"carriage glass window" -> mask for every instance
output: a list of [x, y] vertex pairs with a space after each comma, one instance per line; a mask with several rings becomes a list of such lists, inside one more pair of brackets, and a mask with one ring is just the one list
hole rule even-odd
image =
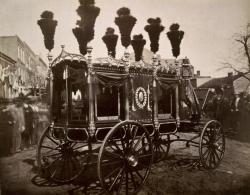
[[119, 119], [120, 113], [120, 104], [121, 88], [115, 87], [107, 87], [101, 84], [99, 84], [97, 85], [96, 96], [96, 103], [95, 107], [97, 115], [98, 120], [115, 120]]
[[87, 120], [88, 109], [87, 88], [87, 84], [86, 86], [87, 80], [87, 76], [86, 72], [82, 69], [76, 69], [70, 68], [69, 71], [69, 83], [68, 81], [69, 89], [69, 119], [72, 121], [77, 122], [86, 122]]
[[170, 87], [171, 88], [165, 88], [161, 86], [159, 86], [158, 89], [158, 118], [161, 119], [166, 119], [173, 118], [175, 115], [175, 91], [174, 89]]
[[[74, 122], [85, 123], [87, 120], [87, 116], [88, 110], [87, 105], [87, 87], [86, 83], [87, 81], [86, 76], [86, 72], [82, 69], [76, 69], [69, 67], [68, 70], [68, 78], [65, 77], [65, 70], [62, 70], [62, 72], [58, 72], [55, 76], [54, 83], [53, 109], [53, 114], [55, 122], [60, 122], [64, 123], [67, 119], [70, 122]], [[69, 92], [66, 95], [66, 89]], [[66, 100], [68, 96], [68, 102]]]
[[52, 105], [53, 115], [53, 120], [56, 122], [62, 122], [62, 123], [66, 121], [66, 83], [64, 79], [63, 78], [63, 73], [61, 70], [59, 73], [59, 71], [54, 74], [53, 91], [53, 101]]

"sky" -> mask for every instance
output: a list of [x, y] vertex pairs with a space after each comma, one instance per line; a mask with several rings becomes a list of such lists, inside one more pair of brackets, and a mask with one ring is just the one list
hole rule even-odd
[[[107, 27], [111, 27], [115, 28], [116, 33], [119, 34], [118, 28], [114, 23], [117, 10], [122, 7], [129, 7], [132, 15], [137, 18], [137, 22], [132, 32], [132, 36], [135, 34], [142, 34], [147, 41], [145, 48], [149, 48], [150, 42], [148, 38], [148, 34], [144, 31], [144, 26], [147, 25], [147, 19], [151, 17], [160, 17], [165, 30], [160, 34], [160, 45], [158, 54], [163, 58], [172, 58], [171, 46], [166, 34], [171, 24], [176, 22], [180, 24], [180, 29], [185, 32], [181, 45], [181, 52], [179, 58], [188, 57], [196, 70], [200, 70], [202, 75], [206, 76], [208, 75], [216, 77], [226, 75], [227, 70], [219, 70], [222, 66], [221, 62], [230, 60], [234, 55], [236, 51], [232, 36], [243, 29], [250, 20], [250, 0], [95, 0], [96, 4], [101, 10], [100, 14], [97, 18], [95, 26], [95, 39], [89, 43], [93, 48], [93, 57], [103, 57], [107, 56], [106, 46], [101, 39], [105, 32]], [[79, 53], [78, 44], [72, 32], [72, 28], [76, 28], [76, 22], [79, 18], [76, 11], [79, 5], [78, 0], [0, 0], [0, 36], [6, 36], [17, 35], [31, 47], [34, 52], [41, 55], [43, 59], [47, 62], [47, 51], [44, 46], [43, 40], [43, 36], [37, 22], [41, 14], [45, 10], [49, 10], [54, 13], [54, 17], [58, 22], [55, 35], [55, 45], [52, 51], [53, 56], [56, 57], [61, 51], [60, 45], [65, 45], [65, 50], [74, 53]], [[123, 54], [124, 50], [119, 39], [117, 46], [117, 57], [119, 58]], [[128, 49], [132, 51], [131, 45]]]

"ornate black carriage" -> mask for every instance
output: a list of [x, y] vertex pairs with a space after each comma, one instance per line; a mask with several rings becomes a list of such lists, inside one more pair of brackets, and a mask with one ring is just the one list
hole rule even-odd
[[[170, 136], [188, 126], [192, 130], [196, 129], [197, 135], [192, 139], [183, 141], [198, 145], [201, 164], [208, 169], [217, 167], [222, 159], [225, 147], [225, 139], [219, 122], [214, 120], [204, 121], [201, 117], [201, 110], [190, 81], [190, 77], [192, 73], [192, 67], [187, 59], [172, 62], [172, 64], [163, 60], [159, 63], [154, 55], [150, 65], [142, 61], [138, 62], [131, 62], [127, 52], [120, 61], [110, 57], [93, 60], [91, 54], [92, 49], [88, 47], [88, 54], [86, 58], [81, 55], [67, 53], [64, 49], [58, 57], [52, 62], [50, 80], [51, 121], [50, 125], [43, 134], [39, 142], [37, 160], [45, 175], [54, 181], [63, 183], [73, 181], [90, 164], [97, 161], [97, 172], [102, 187], [108, 191], [124, 190], [128, 192], [136, 192], [146, 180], [152, 163], [164, 159], [168, 152], [171, 143]], [[184, 113], [186, 107], [189, 107], [188, 121]], [[195, 141], [198, 137], [199, 141]]]
[[[151, 50], [154, 53], [150, 62], [146, 62], [141, 59], [143, 48], [146, 42], [141, 35], [134, 36], [134, 40], [130, 40], [130, 34], [136, 20], [130, 13], [129, 8], [122, 8], [118, 10], [118, 16], [114, 21], [120, 28], [122, 45], [127, 48], [131, 41], [135, 54], [135, 61], [126, 50], [121, 59], [115, 59], [115, 48], [118, 36], [114, 34], [114, 29], [108, 28], [103, 40], [106, 44], [110, 55], [105, 58], [92, 59], [92, 47], [86, 47], [88, 42], [93, 39], [93, 28], [95, 20], [100, 10], [94, 6], [94, 1], [82, 1], [77, 11], [83, 20], [78, 22], [79, 27], [72, 30], [78, 41], [80, 50], [83, 55], [67, 53], [63, 48], [61, 54], [51, 62], [49, 75], [50, 101], [50, 125], [43, 133], [38, 144], [37, 161], [43, 176], [55, 182], [64, 183], [73, 181], [92, 165], [96, 166], [100, 184], [107, 193], [132, 194], [138, 192], [147, 179], [152, 163], [166, 159], [171, 143], [175, 141], [186, 141], [186, 145], [198, 147], [200, 164], [209, 169], [213, 169], [219, 165], [223, 156], [225, 148], [225, 139], [221, 125], [218, 121], [205, 119], [191, 83], [193, 76], [193, 69], [188, 59], [160, 60], [157, 55], [159, 36], [164, 29], [159, 18], [154, 19], [150, 18], [145, 29], [149, 34]], [[53, 35], [57, 21], [53, 21], [53, 13], [44, 12], [38, 22], [45, 37], [45, 45], [50, 51], [53, 47]], [[176, 58], [179, 54], [179, 48], [184, 32], [179, 30], [179, 24], [172, 24], [167, 34], [171, 42], [173, 54]], [[191, 131], [197, 134], [189, 140], [179, 138], [175, 139], [170, 139], [172, 135], [185, 130]]]

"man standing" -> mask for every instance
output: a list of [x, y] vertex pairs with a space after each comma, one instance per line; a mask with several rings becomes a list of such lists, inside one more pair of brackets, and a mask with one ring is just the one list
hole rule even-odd
[[235, 94], [235, 97], [231, 103], [231, 126], [234, 131], [238, 131], [239, 125], [239, 121], [240, 117], [239, 108], [240, 97], [239, 94]]
[[226, 122], [227, 122], [228, 115], [230, 110], [230, 106], [228, 100], [224, 97], [223, 90], [219, 87], [218, 86], [215, 90], [216, 95], [215, 96], [213, 99], [212, 104], [213, 109], [214, 113], [214, 118], [220, 122], [225, 127], [227, 126]]

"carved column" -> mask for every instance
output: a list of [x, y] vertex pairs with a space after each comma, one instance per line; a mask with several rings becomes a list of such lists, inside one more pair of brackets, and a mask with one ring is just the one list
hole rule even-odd
[[92, 56], [91, 51], [92, 53], [92, 47], [88, 47], [87, 50], [87, 56], [88, 74], [88, 80], [89, 98], [89, 132], [91, 136], [94, 135], [95, 131], [95, 126], [94, 103], [94, 98], [93, 83], [94, 85], [93, 78], [93, 73], [92, 60]]
[[175, 102], [176, 106], [176, 119], [178, 127], [180, 126], [180, 122], [179, 111], [179, 89], [177, 84], [175, 88], [176, 100], [176, 104]]
[[158, 131], [159, 127], [158, 112], [158, 106], [157, 89], [156, 79], [157, 75], [157, 69], [158, 61], [157, 56], [155, 53], [152, 58], [152, 62], [154, 70], [153, 75], [153, 103], [154, 101], [153, 107], [153, 111], [154, 125], [156, 130]]
[[68, 126], [69, 122], [69, 86], [68, 79], [69, 75], [68, 70], [68, 65], [66, 65], [65, 70], [65, 83], [66, 99], [65, 103], [66, 115], [66, 126]]
[[[129, 120], [129, 94], [128, 89], [130, 78], [128, 78], [125, 83], [124, 88], [125, 86], [125, 94], [124, 92], [125, 96], [125, 120]], [[124, 56], [125, 66], [125, 70], [129, 75], [129, 52], [126, 50], [125, 49]]]
[[52, 114], [53, 110], [52, 112], [53, 100], [53, 93], [54, 77], [52, 71], [52, 66], [51, 68], [53, 56], [52, 57], [51, 53], [48, 53], [48, 54], [47, 58], [48, 56], [49, 66], [48, 74], [49, 90], [49, 95], [50, 111], [50, 122], [52, 122], [53, 118], [52, 119]]

